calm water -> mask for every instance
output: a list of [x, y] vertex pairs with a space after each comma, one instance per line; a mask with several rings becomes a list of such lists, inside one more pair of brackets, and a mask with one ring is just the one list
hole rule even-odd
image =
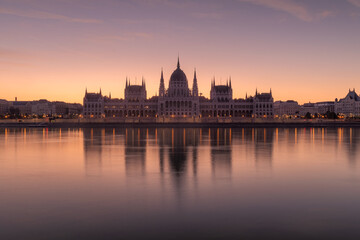
[[129, 128], [125, 129], [0, 129], [0, 239], [181, 239], [190, 238], [222, 239], [226, 238], [261, 239], [289, 238], [294, 239], [360, 239], [360, 129], [343, 128], [251, 129], [148, 129]]

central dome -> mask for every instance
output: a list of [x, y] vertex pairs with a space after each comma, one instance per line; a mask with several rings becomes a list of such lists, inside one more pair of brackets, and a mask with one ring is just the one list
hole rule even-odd
[[168, 92], [170, 96], [175, 96], [179, 97], [181, 96], [183, 97], [188, 96], [190, 95], [190, 91], [188, 87], [188, 81], [186, 76], [184, 72], [180, 69], [180, 64], [178, 59], [177, 69], [172, 73], [172, 74], [170, 78]]
[[176, 69], [172, 74], [170, 78], [169, 85], [170, 88], [174, 87], [177, 88], [188, 88], [188, 81], [186, 76], [184, 72], [180, 69], [180, 64], [178, 59], [177, 69]]
[[177, 84], [177, 85], [182, 84], [180, 85], [184, 84], [188, 85], [187, 77], [186, 76], [184, 72], [179, 68], [177, 68], [172, 74], [170, 80], [170, 84], [168, 85]]

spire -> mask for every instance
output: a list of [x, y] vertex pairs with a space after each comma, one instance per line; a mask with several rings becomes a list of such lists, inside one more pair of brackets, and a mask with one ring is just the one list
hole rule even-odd
[[258, 94], [257, 87], [256, 89], [255, 96], [259, 95]]
[[230, 75], [229, 84], [230, 89], [231, 87], [231, 77]]
[[270, 94], [272, 97], [272, 89], [270, 87]]
[[99, 92], [101, 96], [102, 92], [100, 87], [100, 92]]
[[179, 54], [178, 57], [177, 68], [181, 68], [180, 67]]
[[86, 86], [85, 94], [87, 94], [87, 88]]
[[128, 85], [128, 78], [126, 76], [126, 88]]
[[111, 99], [111, 91], [109, 94], [109, 98]]
[[163, 73], [163, 69], [161, 69], [161, 76], [159, 90], [159, 96], [162, 97], [165, 95], [165, 89], [164, 80]]
[[247, 93], [246, 91], [246, 95], [245, 99], [247, 99], [248, 98]]
[[193, 88], [193, 91], [192, 89], [193, 96], [197, 97], [198, 95], [198, 87], [196, 73], [196, 67], [194, 70]]

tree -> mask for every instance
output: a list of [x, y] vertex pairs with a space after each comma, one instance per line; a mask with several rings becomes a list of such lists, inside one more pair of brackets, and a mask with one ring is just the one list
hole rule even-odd
[[335, 112], [331, 111], [333, 112], [327, 111], [325, 114], [326, 118], [331, 119], [338, 119], [338, 116]]
[[311, 112], [307, 112], [305, 116], [305, 119], [312, 119], [312, 117], [310, 113]]

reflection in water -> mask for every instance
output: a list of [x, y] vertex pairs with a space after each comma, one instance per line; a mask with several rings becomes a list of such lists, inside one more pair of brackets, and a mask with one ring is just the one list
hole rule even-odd
[[343, 134], [342, 140], [344, 141], [348, 156], [348, 159], [350, 167], [355, 167], [357, 163], [357, 158], [359, 149], [358, 149], [360, 134], [360, 132], [355, 130], [352, 128], [341, 129], [341, 134]]
[[[183, 189], [182, 188], [183, 184], [185, 184], [185, 176], [188, 177], [187, 174], [189, 174], [188, 169], [192, 167], [193, 178], [195, 178], [197, 173], [197, 147], [199, 143], [199, 129], [189, 129], [174, 128], [170, 129], [157, 129], [157, 141], [159, 145], [160, 165], [160, 172], [165, 175], [164, 166], [164, 159], [165, 151], [169, 152], [168, 153], [168, 162], [169, 170], [173, 179], [175, 189], [179, 197]], [[189, 167], [189, 154], [192, 159], [191, 161], [193, 166]]]
[[100, 176], [101, 174], [102, 157], [103, 139], [104, 129], [95, 128], [87, 129], [87, 128], [83, 130], [84, 136], [84, 149], [85, 167], [86, 175], [89, 176]]
[[211, 155], [212, 169], [213, 177], [216, 178], [230, 179], [231, 175], [232, 156], [231, 143], [231, 129], [222, 129], [217, 128], [217, 129], [210, 129], [211, 147]]
[[146, 129], [136, 128], [138, 129], [125, 129], [125, 160], [126, 174], [129, 176], [141, 176], [145, 174], [146, 150], [146, 139], [147, 133]]
[[258, 129], [255, 129], [255, 163], [257, 168], [262, 169], [268, 169], [272, 167], [273, 142], [274, 137], [273, 137], [275, 129], [271, 128], [267, 129], [268, 128], [260, 129], [262, 128]]
[[[359, 237], [357, 204], [360, 200], [359, 185], [360, 181], [359, 153], [360, 129], [354, 128], [180, 128], [56, 129], [31, 129], [7, 128], [0, 130], [0, 223], [3, 239], [40, 239], [44, 236], [53, 239], [102, 239], [104, 231], [113, 239], [141, 239], [157, 238], [166, 239], [203, 238], [258, 239], [300, 236], [307, 239], [342, 239], [345, 235]], [[61, 225], [62, 231], [53, 231]]]

